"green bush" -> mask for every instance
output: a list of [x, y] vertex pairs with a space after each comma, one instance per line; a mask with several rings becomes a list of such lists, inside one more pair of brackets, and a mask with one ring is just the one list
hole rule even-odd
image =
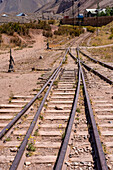
[[87, 31], [90, 32], [94, 33], [96, 29], [94, 28], [96, 27], [88, 26], [87, 27]]
[[35, 148], [33, 143], [29, 143], [27, 149], [29, 151], [35, 152], [34, 151], [37, 149]]

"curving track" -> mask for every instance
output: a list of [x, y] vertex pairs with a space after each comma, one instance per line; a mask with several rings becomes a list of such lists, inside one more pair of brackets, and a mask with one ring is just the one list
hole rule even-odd
[[[79, 59], [79, 52], [77, 49], [77, 58], [75, 58], [76, 53], [73, 47], [70, 53], [68, 54], [70, 47], [69, 47], [59, 65], [48, 79], [36, 96], [31, 100], [32, 96], [15, 96], [15, 98], [21, 98], [21, 100], [13, 99], [11, 104], [7, 105], [8, 109], [6, 112], [5, 106], [1, 106], [0, 112], [1, 116], [0, 121], [0, 128], [2, 129], [0, 133], [0, 168], [5, 170], [8, 169], [13, 170], [20, 169], [53, 169], [57, 170], [64, 169], [78, 169], [89, 170], [94, 169], [103, 170], [112, 169], [112, 129], [112, 118], [112, 100], [111, 93], [112, 85], [108, 85], [108, 83], [112, 84], [111, 78], [107, 78], [104, 82], [106, 75], [101, 76], [94, 71], [91, 74], [92, 69], [85, 63]], [[81, 64], [87, 68], [87, 70], [83, 70]], [[75, 43], [79, 43], [83, 40], [81, 38]], [[103, 88], [103, 92], [99, 87], [99, 86]], [[77, 63], [74, 62], [77, 59]], [[70, 54], [72, 58], [68, 55]]]

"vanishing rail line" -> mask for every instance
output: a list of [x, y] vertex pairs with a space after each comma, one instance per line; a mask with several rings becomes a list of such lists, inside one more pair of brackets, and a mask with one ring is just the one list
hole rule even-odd
[[[104, 154], [101, 143], [99, 135], [96, 124], [93, 112], [90, 101], [87, 90], [84, 76], [81, 65], [82, 63], [84, 66], [84, 63], [80, 60], [79, 55], [79, 51], [77, 48], [77, 58], [75, 57], [70, 53], [70, 54], [73, 59], [78, 61], [78, 63], [80, 70], [82, 78], [84, 93], [85, 99], [85, 103], [87, 110], [88, 123], [90, 128], [89, 129], [91, 137], [91, 143], [93, 143], [94, 154], [96, 159], [95, 162], [96, 160], [96, 169], [104, 169], [104, 170], [108, 169], [106, 162], [105, 154]], [[103, 78], [103, 76], [100, 77]], [[97, 72], [96, 73], [97, 75]]]
[[[105, 155], [104, 161], [106, 159], [109, 169], [112, 169], [113, 167], [112, 161], [113, 159], [113, 152], [111, 148], [112, 148], [112, 142], [110, 142], [112, 139], [112, 133], [113, 135], [112, 128], [113, 128], [112, 121], [113, 120], [112, 113], [113, 110], [112, 105], [113, 107], [112, 101], [113, 97], [112, 99], [113, 90], [112, 86], [109, 86], [109, 84], [111, 85], [113, 85], [113, 81], [109, 79], [105, 76], [94, 69], [93, 69], [84, 63], [84, 61], [80, 60], [72, 54], [70, 52], [71, 57], [78, 62], [79, 62], [88, 70], [86, 74], [85, 72], [86, 79], [87, 78], [87, 83], [90, 85], [86, 85], [90, 87], [88, 90], [92, 100], [94, 113], [95, 113], [96, 122], [98, 126], [99, 135], [101, 139], [101, 143], [103, 147]], [[107, 65], [107, 68], [111, 69], [112, 70], [111, 66]], [[79, 57], [79, 49], [77, 49], [77, 54]], [[105, 62], [102, 66], [105, 66], [106, 68], [106, 66]], [[107, 167], [106, 164], [105, 162], [105, 167]], [[103, 81], [101, 80], [105, 80], [105, 82]], [[90, 73], [92, 72], [93, 74]], [[88, 78], [86, 77], [88, 76]], [[108, 84], [106, 83], [110, 83]], [[104, 162], [103, 160], [102, 162]], [[98, 62], [99, 64], [99, 61]], [[99, 79], [100, 78], [102, 79]]]
[[[80, 60], [81, 64], [89, 71], [90, 71], [96, 75], [97, 75], [102, 79], [109, 83], [109, 84], [113, 84], [113, 80], [110, 79], [105, 76], [94, 69], [86, 64], [85, 63], [83, 60]], [[113, 67], [105, 63], [101, 62], [97, 60], [95, 62], [97, 63], [101, 63], [101, 65], [106, 67], [112, 69]], [[71, 52], [69, 52], [70, 56], [77, 61], [79, 61], [77, 60], [79, 59], [74, 56], [73, 55]], [[79, 50], [83, 55], [87, 56], [87, 55], [80, 51], [79, 48], [76, 49], [79, 56]], [[94, 60], [92, 59], [90, 60], [92, 60], [94, 61], [95, 59]], [[88, 57], [89, 59], [89, 56]]]
[[[38, 128], [37, 128], [39, 135], [36, 137], [41, 140], [37, 144], [37, 151], [36, 155], [26, 158], [27, 160], [33, 162], [29, 166], [31, 165], [31, 168], [36, 167], [39, 169], [50, 169], [61, 170], [64, 166], [68, 167], [73, 166], [76, 168], [81, 167], [85, 168], [91, 167], [95, 168], [99, 170], [107, 170], [108, 168], [106, 163], [106, 159], [102, 147], [101, 142], [97, 128], [92, 109], [85, 82], [84, 74], [82, 70], [81, 64], [84, 65], [84, 63], [80, 61], [79, 57], [79, 53], [77, 50], [78, 57], [77, 62], [78, 60], [78, 69], [77, 67], [74, 62], [71, 58], [66, 61], [66, 56], [69, 50], [68, 47], [62, 61], [59, 66], [54, 72], [47, 82], [40, 91], [25, 107], [0, 133], [0, 138], [1, 140], [13, 126], [21, 117], [32, 105], [44, 90], [49, 83], [49, 86], [41, 103], [34, 117], [30, 126], [27, 131], [23, 137], [22, 143], [20, 146], [11, 166], [10, 165], [10, 170], [16, 170], [18, 167], [31, 135], [37, 123], [37, 121], [54, 83], [55, 83], [56, 87], [52, 91], [50, 98], [47, 103], [47, 107], [44, 113], [44, 120], [42, 119], [38, 124]], [[70, 139], [72, 135], [74, 136], [73, 140], [73, 150], [78, 146], [80, 142], [76, 140], [78, 134], [76, 132], [76, 125], [73, 131], [73, 125], [77, 124], [76, 123], [76, 119], [78, 122], [77, 115], [83, 116], [81, 114], [77, 114], [77, 105], [80, 93], [81, 84], [83, 85], [84, 99], [84, 110], [85, 108], [84, 117], [84, 126], [87, 127], [87, 133], [91, 136], [84, 139], [84, 146], [87, 142], [88, 147], [92, 147], [92, 153], [88, 148], [86, 156], [82, 157], [81, 154], [74, 154], [73, 160], [68, 151], [69, 147], [71, 151], [72, 146], [70, 144]], [[62, 66], [63, 70], [57, 83], [55, 81], [61, 71]], [[107, 79], [102, 75], [100, 77], [112, 84], [112, 81]], [[84, 164], [80, 162], [85, 157], [87, 161]], [[70, 53], [70, 54], [75, 61], [76, 58]], [[83, 138], [84, 134], [85, 133], [81, 134], [81, 138]], [[97, 70], [92, 72], [97, 74]], [[70, 165], [66, 160], [69, 160]], [[78, 70], [78, 77], [76, 75]], [[69, 157], [66, 159], [66, 155]], [[25, 166], [24, 169], [28, 169]], [[76, 67], [76, 72], [74, 71]], [[76, 164], [73, 163], [76, 162]]]
[[79, 49], [78, 49], [82, 55], [86, 56], [88, 58], [94, 62], [99, 64], [103, 66], [112, 70], [113, 70], [113, 66], [109, 65], [105, 63], [95, 59], [86, 54]]
[[1, 140], [4, 136], [14, 125], [21, 117], [33, 104], [40, 95], [42, 93], [49, 83], [50, 83], [50, 85], [47, 91], [39, 108], [31, 124], [23, 141], [15, 158], [11, 167], [9, 168], [12, 169], [17, 169], [17, 168], [22, 156], [29, 139], [32, 132], [34, 128], [40, 113], [42, 109], [46, 99], [50, 91], [53, 84], [53, 83], [58, 75], [59, 71], [60, 73], [61, 67], [62, 65], [65, 60], [66, 55], [68, 51], [68, 49], [67, 49], [62, 61], [58, 67], [54, 72], [47, 82], [42, 88], [38, 94], [25, 106], [25, 108], [21, 109], [23, 110], [19, 112], [14, 118], [0, 133], [0, 138]]

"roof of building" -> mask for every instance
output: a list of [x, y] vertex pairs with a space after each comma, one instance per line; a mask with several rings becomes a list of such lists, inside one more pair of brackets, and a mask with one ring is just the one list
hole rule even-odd
[[8, 15], [7, 14], [3, 14], [2, 17], [8, 17]]
[[[92, 14], [96, 14], [97, 13], [97, 9], [86, 9], [87, 12], [91, 12]], [[106, 12], [106, 9], [98, 9], [99, 12]]]
[[82, 14], [78, 14], [78, 18], [83, 18], [85, 16]]
[[19, 13], [21, 14], [15, 15], [18, 16], [28, 16], [24, 13]]

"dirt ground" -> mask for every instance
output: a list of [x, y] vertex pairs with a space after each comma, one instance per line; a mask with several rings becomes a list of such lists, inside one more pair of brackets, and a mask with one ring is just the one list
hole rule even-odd
[[[42, 69], [46, 68], [53, 68], [58, 57], [61, 56], [61, 50], [60, 52], [56, 51], [56, 52], [46, 50], [46, 44], [45, 39], [40, 32], [40, 34], [37, 34], [33, 33], [32, 36], [32, 40], [34, 40], [36, 42], [30, 46], [27, 47], [20, 50], [16, 49], [12, 49], [12, 55], [14, 59], [15, 63], [14, 67], [15, 71], [15, 72], [8, 73], [9, 62], [9, 58], [10, 54], [9, 53], [9, 49], [8, 49], [4, 51], [1, 50], [0, 53], [0, 104], [3, 104], [8, 103], [9, 97], [13, 95], [30, 95], [30, 92], [36, 87], [37, 79], [45, 72], [39, 71], [32, 71], [32, 68], [38, 68]], [[43, 56], [43, 59], [39, 59], [40, 56]]]

